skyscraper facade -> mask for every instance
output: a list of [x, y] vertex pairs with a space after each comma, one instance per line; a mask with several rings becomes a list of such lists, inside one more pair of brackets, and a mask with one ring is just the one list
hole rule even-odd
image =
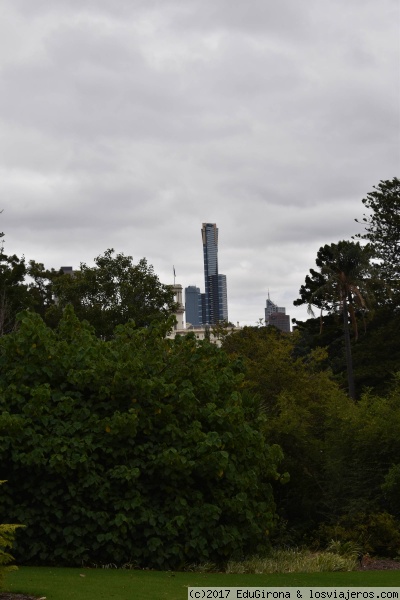
[[189, 323], [194, 326], [198, 326], [202, 325], [203, 321], [202, 316], [202, 300], [200, 290], [198, 287], [192, 285], [185, 288], [185, 305], [186, 323]]
[[216, 324], [222, 321], [228, 321], [227, 296], [227, 291], [226, 276], [218, 273], [218, 229], [215, 223], [203, 223], [201, 232], [202, 234], [204, 267], [205, 291], [203, 306], [203, 324]]
[[265, 322], [266, 326], [272, 325], [285, 332], [290, 333], [290, 319], [289, 315], [286, 315], [286, 311], [284, 307], [279, 307], [271, 301], [268, 293], [268, 298], [266, 302], [265, 315]]
[[219, 320], [222, 321], [228, 322], [228, 316], [227, 293], [227, 288], [226, 275], [220, 274], [218, 276], [219, 310]]

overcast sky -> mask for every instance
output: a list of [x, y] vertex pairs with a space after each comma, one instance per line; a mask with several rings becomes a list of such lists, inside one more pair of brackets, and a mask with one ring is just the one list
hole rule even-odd
[[361, 201], [379, 181], [399, 176], [400, 154], [400, 103], [399, 0], [163, 0], [2, 0], [0, 10], [0, 186], [1, 230], [6, 233], [5, 251], [43, 262], [46, 267], [79, 266], [112, 247], [138, 260], [145, 256], [163, 283], [173, 283], [173, 264], [178, 284], [204, 286], [201, 223], [216, 222], [219, 229], [219, 271], [227, 276], [229, 320], [252, 325], [263, 317], [267, 294], [293, 317], [304, 318], [307, 310], [292, 305], [321, 245], [349, 238], [360, 229], [354, 220], [365, 212]]

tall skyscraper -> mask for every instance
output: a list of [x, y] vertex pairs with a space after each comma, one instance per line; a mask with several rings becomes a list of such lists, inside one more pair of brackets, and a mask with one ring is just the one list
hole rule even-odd
[[284, 307], [279, 307], [270, 300], [269, 293], [268, 298], [266, 302], [265, 315], [265, 322], [266, 326], [272, 325], [276, 327], [282, 331], [290, 333], [290, 319], [289, 315], [285, 315], [286, 311]]
[[222, 321], [228, 321], [227, 296], [227, 291], [226, 276], [218, 273], [218, 229], [215, 223], [203, 223], [201, 233], [202, 233], [204, 266], [205, 292], [203, 306], [203, 324], [216, 324]]

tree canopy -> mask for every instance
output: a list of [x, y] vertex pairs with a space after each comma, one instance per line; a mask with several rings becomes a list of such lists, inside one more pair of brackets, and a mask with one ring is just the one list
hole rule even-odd
[[32, 307], [32, 303], [25, 280], [27, 273], [27, 268], [24, 257], [20, 258], [15, 255], [7, 255], [4, 251], [3, 244], [0, 249], [0, 336], [8, 333], [13, 330], [17, 313], [22, 310]]
[[375, 258], [379, 260], [379, 270], [383, 279], [397, 296], [399, 295], [400, 273], [400, 180], [396, 177], [390, 180], [381, 181], [362, 201], [369, 212], [363, 216], [362, 222], [365, 228], [365, 234], [358, 233], [356, 237], [367, 240], [374, 253]]
[[358, 336], [357, 311], [364, 319], [364, 312], [372, 303], [374, 276], [373, 268], [370, 261], [371, 257], [371, 251], [369, 247], [363, 247], [357, 242], [341, 241], [336, 244], [325, 245], [318, 250], [316, 261], [319, 271], [310, 268], [311, 276], [307, 275], [305, 282], [300, 289], [300, 298], [293, 302], [295, 306], [307, 304], [312, 315], [312, 305], [321, 308], [321, 321], [323, 310], [330, 312], [338, 312], [342, 313], [348, 380], [349, 394], [354, 399], [355, 393], [349, 326], [349, 318], [352, 324], [355, 340]]
[[34, 279], [34, 283], [31, 287], [31, 292], [41, 297], [46, 307], [43, 312], [46, 322], [55, 327], [60, 320], [64, 309], [68, 304], [72, 305], [78, 318], [88, 321], [94, 328], [96, 334], [104, 339], [111, 339], [116, 326], [133, 320], [137, 327], [148, 326], [155, 321], [168, 319], [175, 307], [173, 288], [162, 284], [144, 257], [135, 265], [132, 257], [119, 253], [115, 254], [114, 249], [109, 249], [103, 254], [94, 259], [95, 266], [91, 267], [84, 263], [80, 263], [80, 269], [71, 274], [60, 271], [45, 271], [36, 263], [31, 263], [29, 273]]
[[336, 244], [327, 244], [318, 250], [315, 262], [319, 270], [311, 269], [299, 291], [300, 298], [294, 301], [295, 307], [306, 303], [312, 315], [312, 305], [328, 312], [342, 312], [343, 302], [346, 300], [356, 336], [358, 330], [355, 318], [355, 312], [356, 308], [365, 309], [371, 302], [372, 291], [371, 282], [371, 277], [373, 270], [371, 263], [371, 250], [367, 247], [363, 247], [357, 242], [341, 241]]

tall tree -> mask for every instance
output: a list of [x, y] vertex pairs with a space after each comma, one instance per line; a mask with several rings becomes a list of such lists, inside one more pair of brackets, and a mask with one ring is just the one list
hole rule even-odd
[[62, 270], [57, 271], [54, 269], [49, 270], [45, 268], [43, 264], [39, 263], [34, 260], [30, 260], [27, 269], [27, 275], [29, 276], [30, 282], [28, 286], [29, 293], [33, 309], [44, 318], [46, 313], [49, 308], [55, 305], [56, 301], [53, 288], [53, 281], [64, 274]]
[[310, 275], [306, 275], [305, 284], [300, 287], [300, 298], [293, 302], [297, 306], [307, 303], [309, 312], [313, 315], [313, 305], [321, 309], [321, 320], [323, 311], [342, 313], [348, 381], [349, 396], [355, 399], [355, 389], [353, 371], [349, 321], [351, 322], [355, 339], [358, 338], [357, 310], [363, 314], [371, 302], [373, 277], [373, 268], [370, 261], [371, 251], [369, 247], [361, 247], [358, 242], [341, 241], [336, 244], [326, 245], [320, 248], [317, 254], [316, 263], [319, 271], [310, 268]]
[[[0, 335], [11, 332], [15, 326], [16, 314], [20, 311], [31, 307], [32, 303], [28, 291], [28, 287], [25, 281], [27, 271], [24, 257], [20, 258], [15, 255], [7, 255], [4, 251], [3, 244], [1, 244], [0, 253]], [[5, 234], [0, 234], [1, 238]]]
[[391, 296], [399, 303], [400, 297], [400, 179], [395, 177], [391, 180], [381, 181], [378, 186], [374, 186], [374, 191], [370, 192], [362, 202], [369, 212], [363, 215], [362, 223], [365, 227], [365, 233], [354, 236], [368, 241], [379, 264], [378, 267], [382, 278], [392, 292]]
[[132, 258], [121, 253], [115, 254], [113, 249], [108, 249], [104, 254], [95, 258], [95, 266], [91, 267], [84, 263], [80, 264], [80, 269], [72, 274], [51, 272], [46, 274], [52, 281], [51, 290], [56, 300], [45, 313], [45, 320], [54, 327], [60, 321], [63, 310], [68, 303], [72, 305], [78, 318], [87, 320], [94, 328], [97, 335], [105, 339], [111, 339], [116, 326], [133, 320], [137, 327], [149, 326], [154, 321], [167, 319], [175, 308], [174, 297], [172, 287], [164, 285], [160, 282], [151, 265], [143, 258], [135, 265]]

